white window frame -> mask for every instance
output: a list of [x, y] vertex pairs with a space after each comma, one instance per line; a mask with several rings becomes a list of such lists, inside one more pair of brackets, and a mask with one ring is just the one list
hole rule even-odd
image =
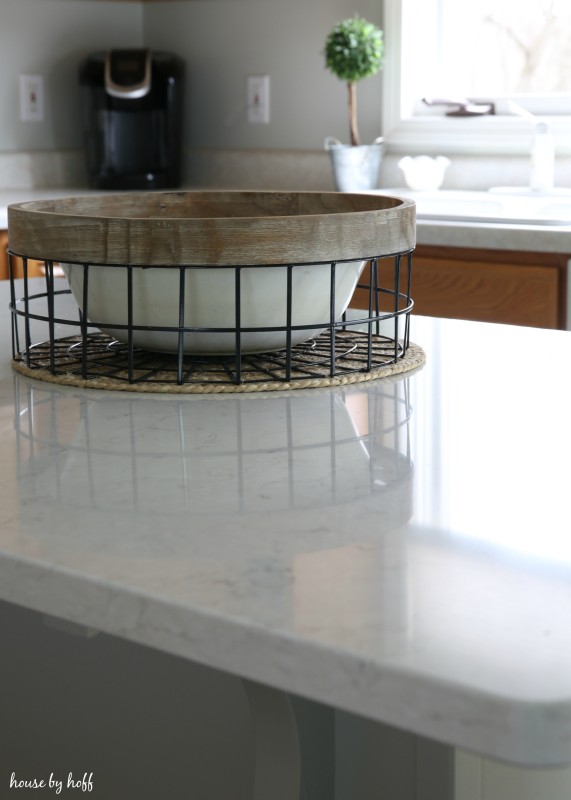
[[[414, 54], [407, 53], [402, 45], [403, 35], [403, 23], [402, 4], [407, 0], [383, 0], [383, 25], [385, 45], [385, 64], [383, 72], [382, 123], [383, 136], [390, 152], [403, 153], [494, 155], [528, 155], [533, 135], [533, 119], [515, 116], [488, 115], [476, 117], [454, 118], [445, 116], [445, 109], [416, 114], [407, 109], [404, 96], [406, 70], [420, 67], [415, 63]], [[548, 119], [553, 136], [557, 155], [571, 155], [571, 100], [568, 114], [544, 115], [541, 119]]]

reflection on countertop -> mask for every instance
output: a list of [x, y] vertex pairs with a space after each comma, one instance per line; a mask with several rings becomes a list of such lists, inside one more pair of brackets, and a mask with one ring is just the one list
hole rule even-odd
[[[408, 426], [411, 410], [407, 378], [386, 380], [371, 391], [369, 387], [305, 392], [300, 390], [259, 394], [255, 407], [247, 395], [190, 397], [73, 390], [29, 381], [15, 374], [14, 423], [17, 437], [18, 469], [23, 514], [41, 512], [49, 518], [49, 506], [67, 506], [88, 513], [140, 515], [146, 519], [183, 521], [190, 512], [211, 527], [222, 515], [275, 514], [289, 510], [310, 512], [345, 503], [357, 504], [372, 494], [381, 505], [379, 533], [406, 523], [412, 512], [412, 467]], [[287, 537], [297, 537], [293, 527]]]

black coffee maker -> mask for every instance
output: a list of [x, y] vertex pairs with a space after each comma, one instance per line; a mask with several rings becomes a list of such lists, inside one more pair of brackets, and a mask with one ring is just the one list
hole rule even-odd
[[181, 59], [171, 53], [153, 52], [148, 49], [123, 49], [91, 54], [80, 66], [79, 75], [83, 106], [83, 122], [90, 187], [100, 189], [163, 189], [179, 187], [181, 182], [182, 149], [183, 89], [184, 64]]

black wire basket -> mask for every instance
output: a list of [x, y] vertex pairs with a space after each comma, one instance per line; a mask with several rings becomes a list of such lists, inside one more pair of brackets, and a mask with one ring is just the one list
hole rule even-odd
[[[243, 254], [239, 265], [218, 257], [199, 263], [200, 251], [184, 262], [182, 252], [165, 264], [165, 252], [152, 252], [143, 263], [138, 253], [131, 263], [113, 263], [116, 254], [106, 241], [104, 258], [99, 251], [92, 260], [84, 258], [78, 245], [58, 244], [45, 217], [55, 218], [55, 228], [63, 215], [55, 202], [31, 203], [11, 207], [16, 235], [11, 237], [10, 266], [13, 360], [28, 370], [90, 382], [135, 387], [152, 384], [164, 386], [256, 387], [261, 384], [307, 384], [367, 374], [403, 360], [410, 345], [411, 277], [414, 230], [395, 238], [405, 249], [388, 252], [360, 251], [354, 241], [349, 249], [334, 245], [341, 257], [306, 261], [290, 261], [287, 242], [276, 247], [255, 247], [256, 260], [249, 261]], [[380, 213], [399, 208], [399, 202], [410, 217], [409, 202], [383, 198]], [[39, 259], [41, 278], [32, 278], [32, 268]], [[83, 213], [79, 225], [101, 218]], [[361, 308], [348, 307], [351, 297], [359, 297]], [[365, 211], [349, 212], [362, 216], [375, 198], [366, 197]], [[340, 213], [323, 214], [328, 223]], [[382, 246], [395, 246], [391, 236]], [[311, 286], [313, 294], [308, 298], [305, 286]], [[218, 304], [220, 308], [213, 315], [208, 312]], [[264, 295], [255, 295], [261, 285]], [[270, 193], [273, 203], [278, 193]]]

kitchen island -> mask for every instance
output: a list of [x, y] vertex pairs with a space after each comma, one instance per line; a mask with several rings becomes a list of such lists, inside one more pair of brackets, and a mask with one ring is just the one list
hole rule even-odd
[[[203, 717], [194, 749], [218, 741], [220, 752], [251, 759], [251, 765], [232, 797], [297, 798], [298, 743], [289, 695], [319, 704], [325, 720], [330, 708], [432, 742], [527, 766], [554, 767], [571, 764], [571, 563], [568, 461], [571, 450], [571, 337], [570, 333], [416, 317], [410, 338], [425, 349], [428, 363], [416, 372], [346, 387], [253, 394], [162, 396], [54, 386], [11, 371], [7, 282], [1, 299], [0, 432], [1, 443], [0, 598], [3, 602], [4, 690], [25, 674], [27, 682], [0, 723], [14, 755], [31, 733], [31, 724], [63, 711], [50, 706], [50, 693], [77, 705], [79, 688], [58, 687], [59, 654], [71, 646], [73, 663], [100, 672], [113, 665], [107, 689], [120, 695], [145, 674], [146, 699], [165, 691], [159, 660], [175, 657], [178, 679], [201, 687], [193, 701], [215, 706], [229, 738], [226, 751]], [[6, 786], [14, 769], [34, 775], [35, 764], [29, 755], [14, 768], [4, 756], [0, 778]], [[374, 778], [380, 783], [352, 796], [367, 798], [380, 790], [384, 766]], [[135, 742], [146, 736], [143, 721], [128, 724]], [[144, 797], [107, 786], [101, 797]], [[82, 771], [91, 772], [96, 744], [91, 740]], [[91, 694], [86, 702], [93, 715], [105, 698]], [[126, 656], [117, 652], [121, 642], [142, 647]], [[207, 767], [212, 776], [235, 767], [216, 763]], [[148, 757], [125, 770], [152, 770]], [[212, 797], [216, 794], [192, 794], [193, 773], [188, 769], [188, 796]], [[207, 671], [221, 681], [210, 696]], [[36, 718], [26, 705], [47, 704]], [[81, 653], [63, 640], [81, 638]], [[409, 797], [435, 798], [428, 788]], [[186, 724], [174, 723], [179, 744]], [[235, 700], [239, 685], [247, 700]], [[17, 727], [23, 713], [30, 726]]]

